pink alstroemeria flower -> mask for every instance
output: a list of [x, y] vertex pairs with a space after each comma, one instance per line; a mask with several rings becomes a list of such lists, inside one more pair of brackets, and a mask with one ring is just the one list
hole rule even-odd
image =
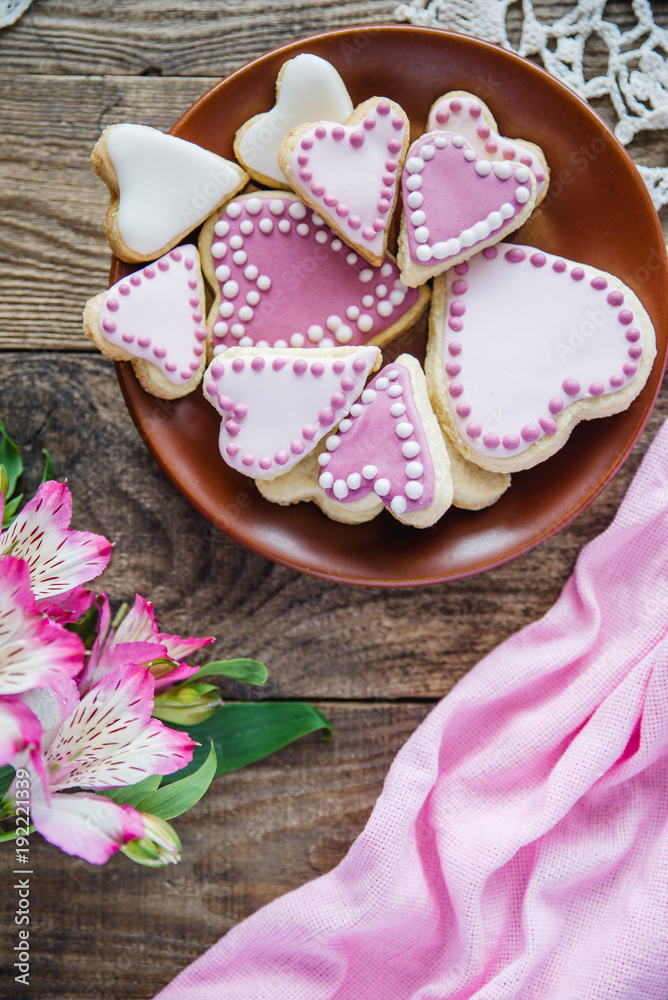
[[0, 561], [0, 695], [16, 695], [31, 689], [56, 684], [61, 677], [74, 677], [83, 667], [84, 648], [80, 639], [59, 625], [48, 620], [38, 608], [31, 590], [29, 567], [23, 560], [12, 556], [1, 556]]
[[68, 592], [99, 575], [107, 565], [112, 546], [104, 537], [87, 532], [73, 530], [69, 527], [72, 514], [72, 496], [65, 483], [49, 481], [41, 485], [35, 497], [27, 503], [14, 522], [0, 537], [0, 555], [9, 554], [25, 560], [30, 567], [30, 582], [36, 600], [54, 603], [54, 598]]
[[[136, 594], [134, 604], [117, 629], [115, 639], [116, 643], [139, 642], [153, 642], [161, 646], [166, 652], [152, 656], [153, 661], [163, 658], [179, 661], [215, 641], [214, 637], [198, 638], [191, 637], [187, 638], [159, 632], [153, 609], [153, 603]], [[158, 676], [154, 674], [156, 691], [188, 677], [197, 671], [199, 667], [192, 667], [184, 663], [180, 663], [171, 672]]]
[[0, 698], [0, 766], [10, 764], [18, 753], [28, 748], [38, 748], [42, 734], [42, 727], [37, 717], [20, 699], [11, 697]]
[[171, 669], [168, 660], [176, 661], [213, 642], [214, 637], [198, 638], [185, 638], [159, 632], [154, 616], [152, 603], [137, 594], [133, 605], [116, 629], [111, 627], [111, 613], [106, 595], [102, 595], [98, 634], [78, 684], [82, 693], [96, 684], [112, 670], [134, 664], [152, 665], [157, 661], [166, 661], [158, 667], [150, 667], [155, 681], [155, 690], [160, 690], [194, 674], [200, 667], [177, 662]]
[[36, 830], [67, 853], [77, 855], [92, 863], [101, 864], [131, 839], [143, 836], [143, 822], [136, 811], [127, 806], [118, 806], [106, 798], [86, 793], [69, 793], [69, 789], [80, 788], [101, 790], [133, 784], [150, 775], [173, 773], [190, 762], [195, 744], [187, 734], [171, 730], [152, 717], [154, 683], [149, 671], [143, 667], [128, 665], [108, 674], [82, 697], [80, 702], [49, 740], [44, 739], [40, 763], [24, 763], [32, 778], [31, 807]]
[[[139, 813], [129, 805], [117, 805], [106, 797], [87, 792], [53, 795], [49, 804], [43, 793], [31, 792], [31, 817], [37, 830], [50, 842], [68, 854], [80, 857], [92, 864], [103, 865], [116, 852], [131, 841], [144, 836], [144, 823]], [[38, 782], [32, 782], [32, 788], [38, 787]]]
[[87, 612], [96, 597], [95, 593], [82, 586], [78, 586], [52, 600], [45, 599], [38, 602], [39, 609], [53, 620], [63, 625], [71, 622], [75, 622]]

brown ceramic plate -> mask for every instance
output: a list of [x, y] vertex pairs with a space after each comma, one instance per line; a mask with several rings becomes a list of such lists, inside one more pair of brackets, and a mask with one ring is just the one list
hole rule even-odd
[[[489, 105], [503, 134], [529, 139], [542, 146], [552, 171], [551, 189], [544, 203], [515, 235], [515, 240], [613, 272], [635, 290], [651, 316], [657, 332], [658, 355], [648, 384], [630, 408], [620, 415], [579, 425], [559, 454], [534, 469], [514, 475], [512, 487], [495, 505], [478, 513], [452, 509], [430, 530], [405, 527], [385, 512], [366, 525], [348, 526], [328, 520], [312, 503], [280, 508], [262, 499], [251, 482], [225, 465], [217, 450], [219, 417], [199, 392], [174, 403], [161, 402], [142, 392], [128, 364], [118, 366], [120, 383], [130, 411], [151, 452], [172, 482], [212, 523], [249, 548], [273, 560], [306, 573], [345, 583], [385, 587], [426, 585], [481, 572], [529, 550], [565, 526], [595, 498], [624, 462], [649, 416], [665, 366], [668, 299], [666, 252], [660, 225], [643, 182], [627, 154], [584, 102], [533, 64], [495, 46], [444, 31], [392, 25], [335, 31], [285, 46], [241, 68], [200, 98], [173, 127], [173, 133], [231, 158], [234, 132], [246, 119], [273, 106], [275, 79], [283, 62], [304, 50], [325, 57], [340, 71], [355, 104], [373, 95], [387, 96], [403, 105], [412, 123], [413, 139], [423, 131], [431, 103], [448, 89], [473, 91]], [[424, 350], [425, 321], [403, 341], [418, 355]], [[123, 272], [115, 261], [111, 278], [117, 281]]]

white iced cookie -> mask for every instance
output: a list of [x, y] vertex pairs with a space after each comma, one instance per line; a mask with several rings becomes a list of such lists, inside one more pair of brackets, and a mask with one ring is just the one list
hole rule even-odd
[[435, 281], [425, 368], [431, 400], [445, 433], [466, 458], [492, 472], [512, 472], [530, 468], [560, 450], [578, 422], [614, 414], [627, 408], [645, 385], [656, 353], [654, 326], [636, 295], [619, 279], [592, 266], [558, 257], [530, 246], [501, 243], [460, 264]]
[[105, 220], [105, 232], [112, 251], [124, 261], [136, 263], [155, 259], [163, 255], [243, 187], [249, 177], [241, 167], [195, 144], [149, 127], [133, 124], [118, 124], [106, 128], [92, 151], [91, 160], [96, 173], [110, 189], [110, 200]]
[[376, 266], [381, 264], [386, 252], [390, 224], [398, 194], [398, 184], [409, 140], [410, 126], [407, 116], [399, 105], [385, 98], [373, 97], [358, 106], [343, 125], [327, 120], [293, 129], [282, 144], [278, 160], [283, 173], [302, 200], [317, 212], [339, 236], [365, 259]]
[[303, 53], [288, 61], [282, 66], [276, 82], [276, 102], [272, 110], [254, 116], [238, 129], [234, 142], [234, 151], [238, 160], [259, 183], [269, 186], [288, 187], [278, 163], [278, 155], [281, 143], [290, 130], [300, 125], [325, 119], [342, 123], [352, 112], [353, 106], [343, 81], [336, 70], [328, 61], [309, 53]]
[[84, 332], [105, 356], [115, 361], [129, 361], [140, 383], [146, 391], [160, 398], [177, 398], [193, 391], [200, 382], [205, 365], [207, 332], [204, 323], [204, 289], [197, 248], [191, 245], [184, 245], [174, 249], [156, 262], [121, 279], [105, 292], [94, 297], [86, 305], [84, 315]]
[[220, 452], [225, 462], [239, 472], [256, 479], [271, 479], [284, 473], [313, 450], [347, 413], [363, 389], [368, 376], [380, 363], [380, 349], [372, 346], [321, 349], [231, 348], [209, 365], [204, 380], [204, 395], [222, 417], [219, 439]]

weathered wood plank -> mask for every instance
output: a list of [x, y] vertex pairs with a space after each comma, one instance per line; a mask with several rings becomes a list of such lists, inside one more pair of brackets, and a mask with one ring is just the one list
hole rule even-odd
[[[335, 726], [335, 738], [325, 743], [316, 733], [244, 770], [217, 778], [199, 805], [173, 822], [183, 844], [183, 861], [177, 866], [157, 870], [140, 867], [119, 854], [102, 869], [64, 855], [35, 834], [30, 841], [31, 971], [29, 997], [47, 1000], [81, 997], [122, 997], [126, 1000], [148, 1000], [163, 985], [241, 919], [284, 892], [295, 888], [335, 867], [364, 826], [394, 755], [429, 711], [427, 704], [376, 705], [317, 703]], [[0, 975], [9, 984], [13, 979], [9, 956], [18, 940], [15, 926], [7, 915], [16, 909], [11, 848], [4, 844], [0, 857], [1, 962]], [[1, 995], [20, 996], [17, 988]]]
[[389, 0], [317, 0], [282, 3], [270, 0], [249, 4], [243, 0], [203, 0], [195, 5], [184, 0], [166, 6], [158, 0], [109, 4], [102, 0], [87, 0], [86, 4], [71, 0], [37, 0], [32, 17], [28, 14], [0, 36], [0, 58], [5, 72], [141, 75], [146, 72], [166, 76], [224, 76], [244, 63], [269, 50], [304, 36], [358, 24], [392, 22], [395, 4]]
[[[396, 3], [392, 0], [292, 0], [286, 4], [271, 0], [259, 0], [251, 6], [243, 0], [200, 0], [195, 8], [186, 0], [178, 0], [167, 8], [158, 0], [109, 4], [101, 0], [47, 0], [35, 0], [32, 16], [29, 12], [0, 36], [0, 56], [5, 72], [139, 75], [143, 73], [159, 73], [165, 76], [223, 76], [254, 57], [297, 38], [343, 27], [393, 22]], [[613, 0], [606, 5], [606, 17], [627, 31], [636, 23], [630, 3]], [[533, 0], [537, 19], [549, 22], [570, 12], [572, 4]], [[605, 49], [594, 35], [585, 51], [587, 76], [601, 73]], [[511, 3], [506, 17], [510, 40], [517, 44], [521, 23], [520, 6]], [[665, 4], [652, 5], [657, 24], [668, 27], [668, 11]]]
[[608, 525], [645, 447], [668, 412], [667, 395], [661, 399], [638, 448], [616, 479], [595, 503], [569, 527], [531, 553], [481, 576], [413, 591], [361, 590], [304, 576], [266, 561], [215, 530], [172, 488], [147, 454], [126, 413], [111, 365], [103, 359], [89, 356], [9, 354], [3, 357], [0, 414], [27, 454], [33, 484], [40, 478], [42, 446], [50, 449], [59, 478], [66, 475], [75, 497], [75, 526], [102, 533], [117, 543], [104, 582], [113, 602], [132, 599], [136, 591], [154, 601], [162, 627], [180, 634], [217, 635], [212, 657], [248, 655], [265, 661], [271, 676], [264, 696], [286, 698], [420, 699], [441, 697], [463, 673], [506, 636], [542, 615], [556, 599], [582, 545]]

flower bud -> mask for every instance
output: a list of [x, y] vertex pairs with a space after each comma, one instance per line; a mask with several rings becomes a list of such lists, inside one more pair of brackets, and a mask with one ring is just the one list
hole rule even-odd
[[156, 681], [161, 680], [167, 677], [181, 666], [178, 662], [170, 658], [163, 657], [151, 661], [145, 664]]
[[223, 704], [218, 688], [214, 685], [197, 683], [193, 684], [183, 683], [155, 696], [153, 716], [163, 721], [185, 726], [205, 721], [214, 713], [215, 709]]
[[179, 862], [181, 858], [181, 841], [172, 826], [157, 816], [139, 812], [144, 824], [144, 836], [130, 841], [120, 849], [124, 854], [137, 863], [150, 867], [158, 867]]

